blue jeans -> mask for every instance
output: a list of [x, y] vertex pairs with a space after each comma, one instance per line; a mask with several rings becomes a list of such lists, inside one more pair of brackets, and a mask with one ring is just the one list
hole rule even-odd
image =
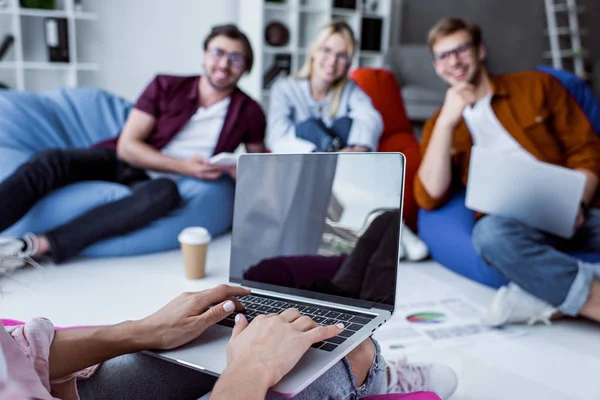
[[[375, 358], [367, 376], [363, 384], [359, 387], [356, 386], [356, 382], [349, 363], [348, 359], [345, 357], [333, 366], [305, 389], [293, 398], [298, 399], [349, 400], [359, 399], [372, 395], [385, 394], [387, 390], [387, 385], [386, 364], [381, 352], [379, 344], [373, 339], [375, 347]], [[267, 400], [278, 400], [286, 398], [267, 393]]]
[[[102, 364], [99, 369], [91, 378], [78, 381], [77, 386], [81, 398], [86, 400], [103, 399], [140, 399], [183, 400], [208, 399], [212, 388], [217, 378], [198, 371], [143, 354], [137, 353], [115, 358]], [[358, 399], [368, 396], [386, 393], [387, 386], [386, 365], [380, 351], [379, 345], [374, 341], [376, 349], [376, 356], [365, 382], [357, 388], [348, 360], [344, 358], [336, 364], [293, 399]], [[279, 397], [268, 394], [266, 399], [279, 399]]]
[[351, 127], [352, 125], [352, 120], [348, 117], [342, 117], [335, 120], [330, 128], [325, 125], [323, 121], [317, 118], [310, 118], [296, 125], [296, 137], [312, 142], [316, 146], [319, 151], [324, 152], [332, 151], [334, 136], [340, 141], [340, 149], [347, 146]]
[[600, 265], [584, 262], [566, 253], [576, 251], [600, 253], [600, 209], [592, 209], [584, 224], [569, 241], [530, 227], [514, 219], [497, 216], [485, 216], [475, 224], [473, 235], [473, 243], [476, 251], [485, 262], [534, 296], [547, 302], [567, 315], [576, 316], [589, 297], [590, 287], [594, 277], [600, 277]]

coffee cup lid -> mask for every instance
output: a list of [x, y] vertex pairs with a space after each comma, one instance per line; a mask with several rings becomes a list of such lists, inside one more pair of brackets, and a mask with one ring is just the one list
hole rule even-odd
[[205, 244], [210, 242], [212, 238], [209, 232], [205, 228], [201, 227], [187, 227], [179, 234], [178, 239], [180, 243], [195, 245]]

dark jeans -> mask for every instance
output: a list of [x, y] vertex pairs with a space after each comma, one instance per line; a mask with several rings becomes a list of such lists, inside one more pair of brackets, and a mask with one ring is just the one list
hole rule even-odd
[[179, 205], [181, 200], [176, 184], [172, 181], [164, 178], [151, 180], [143, 170], [135, 168], [118, 159], [114, 150], [108, 149], [93, 148], [86, 149], [50, 150], [42, 152], [18, 168], [13, 174], [0, 184], [0, 233], [18, 221], [41, 199], [52, 191], [77, 182], [88, 181], [105, 181], [123, 184], [131, 188], [132, 194], [116, 201], [99, 206], [63, 225], [44, 233], [50, 243], [52, 258], [58, 263], [75, 255], [85, 248], [101, 240], [135, 231], [164, 216]]
[[333, 285], [341, 289], [343, 293], [364, 300], [393, 304], [395, 293], [396, 280], [395, 279], [398, 262], [399, 231], [400, 215], [399, 211], [388, 211], [375, 218], [364, 234], [359, 239], [353, 251], [348, 255], [332, 280]]
[[195, 400], [212, 390], [217, 378], [207, 374], [144, 354], [136, 353], [115, 358], [102, 364], [94, 375], [88, 379], [77, 381], [77, 387], [81, 400], [127, 399], [132, 400], [140, 399], [149, 400], [153, 399], [168, 400]]
[[310, 118], [303, 122], [296, 125], [296, 133], [297, 137], [307, 140], [316, 145], [319, 151], [324, 152], [338, 151], [346, 147], [348, 143], [349, 135], [353, 120], [348, 117], [342, 117], [334, 121], [330, 129], [323, 122], [323, 121], [317, 118]]

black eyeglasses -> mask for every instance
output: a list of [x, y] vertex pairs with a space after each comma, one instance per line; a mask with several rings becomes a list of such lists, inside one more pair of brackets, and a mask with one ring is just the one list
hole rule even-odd
[[216, 62], [220, 61], [224, 57], [226, 57], [228, 61], [233, 67], [237, 68], [241, 68], [245, 67], [246, 59], [244, 55], [240, 53], [234, 52], [228, 53], [224, 50], [220, 48], [213, 48], [209, 50], [209, 54], [213, 57]]
[[470, 55], [470, 51], [473, 46], [473, 42], [468, 42], [457, 47], [451, 50], [439, 53], [433, 53], [432, 57], [435, 63], [439, 61], [444, 62], [448, 62], [453, 54], [456, 58], [463, 59]]

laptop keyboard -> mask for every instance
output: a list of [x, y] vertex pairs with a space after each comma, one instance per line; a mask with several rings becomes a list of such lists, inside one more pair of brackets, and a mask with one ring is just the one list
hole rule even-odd
[[[342, 322], [345, 327], [344, 331], [335, 337], [313, 344], [311, 347], [326, 351], [332, 351], [364, 326], [370, 322], [375, 316], [371, 315], [346, 311], [342, 311], [327, 307], [319, 306], [294, 301], [290, 302], [266, 296], [258, 295], [247, 295], [237, 299], [247, 308], [243, 313], [250, 323], [257, 315], [266, 314], [280, 313], [289, 308], [295, 308], [299, 310], [302, 315], [308, 316], [316, 322], [322, 325], [330, 325]], [[229, 327], [233, 327], [235, 323], [234, 320], [236, 314], [235, 312], [217, 324]]]

